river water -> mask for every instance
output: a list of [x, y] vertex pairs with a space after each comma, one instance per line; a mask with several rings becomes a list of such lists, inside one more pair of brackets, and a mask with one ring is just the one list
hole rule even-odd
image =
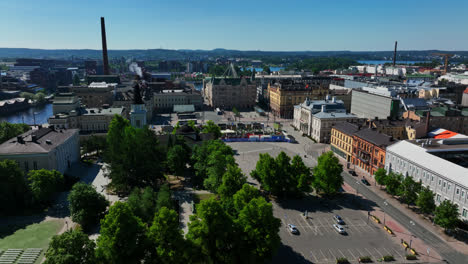
[[11, 123], [25, 123], [30, 125], [37, 124], [44, 124], [48, 122], [48, 118], [52, 115], [52, 105], [53, 104], [49, 103], [44, 105], [31, 107], [28, 109], [6, 115], [0, 116], [0, 122], [5, 121]]

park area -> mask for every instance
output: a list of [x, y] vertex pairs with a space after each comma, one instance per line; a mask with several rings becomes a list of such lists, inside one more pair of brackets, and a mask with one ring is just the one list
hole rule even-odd
[[53, 236], [59, 232], [64, 227], [64, 221], [57, 219], [48, 219], [38, 223], [31, 224], [19, 229], [14, 230], [16, 227], [7, 227], [0, 229], [0, 263], [40, 263], [45, 251], [47, 250], [49, 242]]

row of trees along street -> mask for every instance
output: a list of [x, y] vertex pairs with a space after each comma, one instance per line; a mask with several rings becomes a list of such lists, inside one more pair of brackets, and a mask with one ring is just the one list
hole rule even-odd
[[403, 177], [403, 174], [397, 174], [393, 172], [387, 173], [385, 169], [381, 168], [375, 173], [375, 179], [378, 184], [385, 187], [386, 192], [397, 197], [402, 202], [408, 205], [417, 205], [421, 213], [434, 216], [434, 222], [447, 230], [455, 228], [459, 223], [459, 211], [457, 205], [448, 200], [443, 201], [437, 207], [434, 200], [435, 194], [427, 187], [422, 187], [421, 181], [417, 182], [410, 176]]

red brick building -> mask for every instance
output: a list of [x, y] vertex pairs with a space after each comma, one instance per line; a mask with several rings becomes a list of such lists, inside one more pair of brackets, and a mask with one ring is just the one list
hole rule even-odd
[[384, 168], [385, 162], [386, 147], [397, 142], [391, 137], [380, 133], [373, 129], [369, 128], [365, 128], [358, 131], [353, 134], [353, 150], [352, 163], [366, 171], [372, 175], [380, 168]]

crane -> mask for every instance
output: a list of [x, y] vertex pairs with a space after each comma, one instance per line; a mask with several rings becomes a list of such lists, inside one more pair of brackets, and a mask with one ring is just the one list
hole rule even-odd
[[448, 73], [447, 72], [448, 60], [448, 58], [454, 56], [454, 54], [442, 53], [432, 53], [432, 55], [444, 57], [445, 59], [444, 70], [444, 74]]

